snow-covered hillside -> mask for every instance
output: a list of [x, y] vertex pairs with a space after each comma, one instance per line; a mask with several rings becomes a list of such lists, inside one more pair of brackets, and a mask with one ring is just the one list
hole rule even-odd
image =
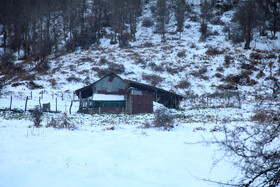
[[[205, 41], [200, 41], [200, 23], [193, 21], [194, 17], [198, 17], [199, 7], [192, 5], [192, 13], [187, 16], [184, 30], [180, 37], [176, 30], [173, 22], [170, 22], [167, 28], [167, 41], [162, 44], [160, 35], [153, 33], [154, 27], [144, 27], [139, 23], [136, 35], [138, 41], [130, 43], [131, 47], [123, 50], [116, 45], [110, 45], [110, 37], [103, 38], [100, 46], [94, 46], [87, 50], [81, 50], [58, 57], [49, 56], [50, 68], [47, 72], [37, 72], [34, 68], [37, 63], [29, 64], [25, 64], [21, 61], [26, 72], [24, 76], [5, 81], [5, 85], [2, 89], [2, 97], [18, 96], [22, 96], [23, 101], [27, 95], [29, 96], [32, 89], [37, 88], [34, 92], [40, 91], [44, 91], [50, 94], [60, 94], [63, 92], [69, 93], [72, 98], [72, 92], [81, 87], [92, 83], [111, 71], [118, 73], [122, 78], [155, 85], [166, 90], [175, 92], [186, 96], [213, 93], [228, 84], [232, 84], [230, 79], [234, 76], [249, 78], [245, 84], [238, 84], [238, 90], [243, 94], [247, 95], [257, 91], [271, 94], [272, 90], [266, 86], [274, 84], [270, 78], [271, 74], [275, 77], [279, 79], [279, 61], [280, 39], [279, 32], [277, 40], [271, 40], [266, 37], [255, 37], [252, 43], [252, 49], [248, 50], [243, 50], [243, 44], [234, 44], [228, 40], [227, 33], [223, 32], [223, 25], [217, 25], [209, 24], [208, 29], [211, 34]], [[233, 12], [229, 11], [224, 13], [220, 18], [225, 24], [229, 23]], [[141, 24], [141, 19], [152, 16], [149, 8], [147, 7], [139, 21]], [[249, 69], [245, 69], [248, 64], [254, 66]], [[272, 61], [271, 68], [268, 64]]]

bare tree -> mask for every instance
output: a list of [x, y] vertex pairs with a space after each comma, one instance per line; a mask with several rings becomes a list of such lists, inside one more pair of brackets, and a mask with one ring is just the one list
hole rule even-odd
[[237, 22], [239, 26], [237, 31], [242, 32], [243, 37], [245, 40], [245, 49], [249, 49], [250, 48], [250, 44], [253, 38], [253, 32], [254, 30], [257, 26], [259, 22], [258, 21], [259, 16], [258, 7], [255, 0], [244, 0], [246, 1], [242, 2], [241, 3], [234, 15], [233, 19], [232, 20], [233, 22]]
[[163, 43], [164, 42], [166, 41], [166, 35], [165, 37], [166, 29], [166, 24], [168, 17], [168, 13], [167, 0], [157, 0], [157, 9], [156, 13], [158, 25], [156, 26], [158, 26], [157, 30], [161, 33], [161, 37]]
[[177, 25], [177, 31], [180, 32], [180, 39], [181, 37], [181, 33], [183, 32], [185, 17], [186, 5], [185, 0], [176, 0], [175, 16], [176, 17]]
[[269, 27], [272, 33], [273, 38], [277, 37], [276, 36], [276, 34], [280, 29], [280, 0], [269, 0], [267, 1], [269, 13], [268, 19], [269, 17]]
[[280, 183], [280, 162], [279, 164], [280, 156], [279, 142], [280, 136], [280, 118], [279, 114], [273, 111], [260, 111], [254, 116], [260, 122], [249, 127], [243, 126], [238, 126], [231, 130], [225, 125], [223, 131], [225, 135], [225, 139], [223, 141], [219, 141], [218, 144], [227, 152], [227, 156], [231, 158], [235, 157], [234, 165], [241, 169], [243, 176], [243, 178], [235, 184], [232, 184], [232, 186], [243, 186], [245, 187], [258, 186], [277, 187]]
[[207, 35], [208, 22], [212, 16], [213, 7], [211, 3], [207, 0], [201, 0], [201, 8], [200, 10], [201, 24], [200, 30], [201, 34], [201, 39], [204, 40], [206, 39]]

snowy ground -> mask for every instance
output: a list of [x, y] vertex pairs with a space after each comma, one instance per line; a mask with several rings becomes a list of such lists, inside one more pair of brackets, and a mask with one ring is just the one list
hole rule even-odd
[[[145, 123], [152, 123], [152, 114], [140, 115], [111, 115], [107, 114], [101, 115], [85, 115], [75, 114], [70, 115], [71, 121], [79, 128], [72, 131], [64, 129], [56, 129], [44, 127], [52, 117], [60, 118], [55, 114], [45, 114], [42, 128], [34, 128], [27, 114], [13, 114], [9, 112], [1, 112], [0, 125], [0, 187], [21, 186], [146, 186], [216, 186], [211, 183], [205, 182], [200, 179], [209, 179], [226, 182], [230, 178], [234, 177], [239, 173], [226, 161], [220, 161], [217, 166], [213, 167], [213, 162], [222, 156], [222, 152], [216, 151], [218, 147], [198, 144], [189, 144], [187, 143], [200, 141], [204, 138], [215, 136], [220, 137], [219, 132], [209, 133], [222, 124], [217, 122], [206, 123], [198, 120], [192, 123], [184, 123], [179, 117], [175, 121], [176, 127], [171, 131], [164, 131], [153, 128], [138, 128]], [[188, 117], [193, 119], [202, 117], [209, 118], [214, 112], [209, 109], [202, 111], [190, 111]], [[241, 115], [238, 110], [231, 113], [227, 110], [222, 110], [216, 118], [224, 118], [233, 114], [238, 119]], [[109, 129], [114, 126], [114, 130]]]

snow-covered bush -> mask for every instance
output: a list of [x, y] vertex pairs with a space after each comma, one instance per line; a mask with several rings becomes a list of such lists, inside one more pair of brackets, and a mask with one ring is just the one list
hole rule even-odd
[[165, 131], [166, 130], [171, 130], [169, 129], [174, 128], [174, 122], [173, 118], [170, 114], [169, 110], [168, 109], [164, 107], [161, 107], [157, 109], [154, 113], [154, 126], [157, 127], [163, 127]]
[[41, 127], [41, 123], [42, 119], [41, 120], [43, 113], [40, 107], [38, 106], [36, 106], [32, 112], [31, 114], [31, 118], [34, 123], [34, 126], [38, 128], [39, 127]]
[[77, 128], [71, 121], [72, 120], [68, 117], [67, 113], [62, 113], [64, 114], [60, 115], [56, 118], [52, 117], [50, 121], [51, 122], [48, 122], [46, 126], [47, 128], [52, 127], [56, 129], [64, 129], [73, 130]]

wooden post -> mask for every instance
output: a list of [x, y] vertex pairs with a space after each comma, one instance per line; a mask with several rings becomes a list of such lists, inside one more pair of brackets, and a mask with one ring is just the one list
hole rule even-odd
[[239, 93], [239, 91], [237, 92], [238, 96], [239, 108], [240, 110], [241, 108], [241, 101]]
[[56, 99], [56, 114], [57, 112], [57, 97]]
[[43, 93], [44, 91], [42, 89], [41, 93], [41, 97], [43, 100]]
[[62, 97], [61, 95], [62, 98], [62, 102], [64, 100], [63, 93], [62, 91]]
[[27, 109], [28, 96], [26, 97], [25, 108], [25, 113]]
[[12, 108], [12, 94], [10, 97], [10, 111]]
[[39, 97], [39, 105], [41, 109], [41, 97]]
[[157, 89], [156, 92], [156, 98], [155, 102], [157, 102], [158, 95], [157, 94]]
[[71, 114], [71, 110], [73, 103], [73, 101], [71, 101], [70, 107], [69, 110], [70, 115]]
[[79, 104], [79, 108], [82, 109], [82, 101], [81, 92], [79, 92], [79, 97], [80, 103]]
[[208, 95], [208, 94], [206, 94], [207, 103], [206, 104], [207, 109], [209, 107], [208, 100], [209, 102]]

